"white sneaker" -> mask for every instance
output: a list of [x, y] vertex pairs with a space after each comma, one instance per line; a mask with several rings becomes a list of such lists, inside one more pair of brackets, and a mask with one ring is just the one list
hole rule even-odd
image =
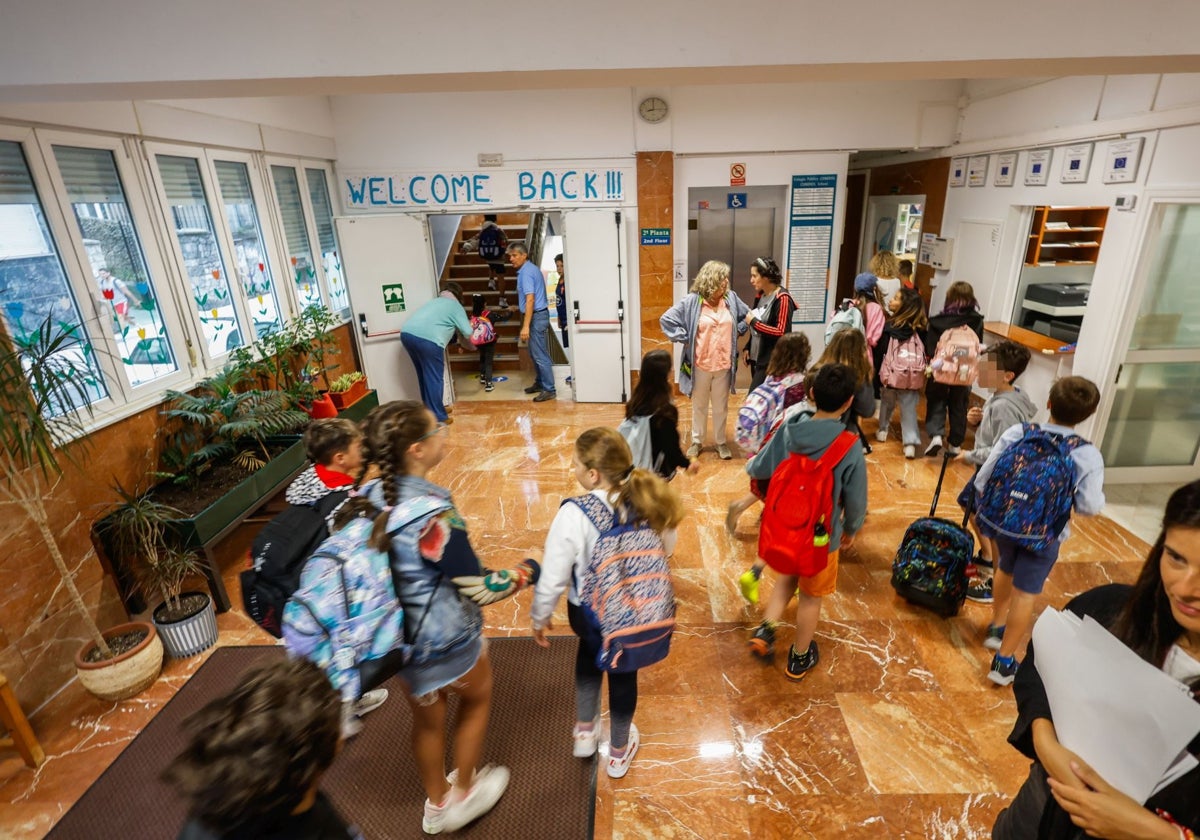
[[905, 445], [903, 448], [904, 454], [906, 459], [914, 459], [916, 456], [916, 449], [915, 445]]
[[944, 441], [940, 435], [936, 435], [931, 440], [924, 452], [925, 456], [930, 457], [937, 456], [940, 452]]
[[573, 732], [574, 743], [573, 756], [580, 758], [587, 758], [592, 756], [596, 753], [600, 732], [600, 721], [598, 717], [590, 730], [582, 730], [577, 722]]
[[427, 834], [435, 835], [441, 833], [444, 829], [444, 822], [446, 813], [448, 809], [448, 804], [440, 806], [436, 806], [428, 798], [425, 801], [422, 825], [423, 831]]
[[701, 445], [697, 443], [693, 443], [686, 451], [686, 455], [689, 459], [693, 459], [697, 458], [701, 450]]
[[952, 456], [957, 456], [961, 451], [960, 447], [950, 445], [952, 446], [947, 446], [947, 453]]
[[628, 740], [624, 754], [620, 758], [609, 757], [607, 768], [607, 773], [610, 778], [619, 779], [625, 776], [633, 759], [637, 752], [640, 745], [639, 734], [636, 725], [631, 723]]
[[364, 693], [354, 705], [353, 709], [354, 713], [357, 717], [361, 717], [378, 708], [388, 699], [389, 694], [387, 689], [381, 688]]
[[474, 783], [470, 791], [461, 799], [456, 799], [457, 787], [452, 790], [449, 803], [444, 810], [441, 830], [456, 831], [482, 816], [492, 809], [507, 789], [510, 779], [510, 772], [507, 767], [488, 765], [475, 773]]
[[881, 429], [877, 431], [875, 437], [878, 442], [886, 442], [888, 435], [888, 431], [885, 429]]

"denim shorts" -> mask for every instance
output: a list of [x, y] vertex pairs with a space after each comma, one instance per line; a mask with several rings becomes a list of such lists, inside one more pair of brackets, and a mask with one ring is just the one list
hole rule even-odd
[[486, 647], [483, 636], [477, 636], [446, 655], [418, 664], [412, 664], [399, 671], [399, 676], [405, 683], [410, 694], [416, 698], [424, 697], [448, 686], [460, 679], [474, 667]]
[[1014, 588], [1028, 594], [1040, 594], [1051, 570], [1058, 558], [1060, 541], [1056, 540], [1050, 545], [1038, 552], [1022, 548], [1010, 541], [997, 537], [998, 563], [1000, 570], [1012, 576]]

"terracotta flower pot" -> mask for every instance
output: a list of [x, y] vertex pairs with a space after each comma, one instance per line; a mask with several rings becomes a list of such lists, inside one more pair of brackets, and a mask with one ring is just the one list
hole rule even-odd
[[112, 659], [96, 662], [85, 662], [84, 657], [96, 645], [89, 640], [78, 651], [75, 658], [75, 666], [81, 685], [95, 696], [103, 700], [122, 700], [135, 696], [153, 684], [161, 671], [163, 660], [163, 646], [154, 625], [144, 622], [132, 622], [114, 627], [102, 633], [106, 640], [134, 630], [144, 630], [147, 634], [144, 640], [133, 649]]
[[341, 410], [356, 402], [364, 396], [368, 389], [366, 378], [364, 378], [356, 381], [345, 391], [341, 392], [330, 392], [330, 397], [337, 409]]

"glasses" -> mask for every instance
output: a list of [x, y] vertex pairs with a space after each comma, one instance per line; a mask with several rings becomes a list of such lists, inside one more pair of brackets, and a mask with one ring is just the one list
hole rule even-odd
[[434, 428], [417, 438], [415, 442], [419, 442], [444, 432], [448, 429], [448, 423], [441, 421], [437, 421]]

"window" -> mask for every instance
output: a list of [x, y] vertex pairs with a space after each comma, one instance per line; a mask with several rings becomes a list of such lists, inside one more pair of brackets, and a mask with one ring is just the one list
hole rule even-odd
[[0, 313], [8, 334], [18, 340], [30, 333], [51, 316], [60, 330], [78, 335], [79, 339], [67, 352], [71, 352], [75, 366], [86, 367], [92, 375], [85, 378], [90, 402], [108, 397], [108, 390], [96, 358], [95, 350], [84, 332], [82, 313], [68, 281], [57, 247], [50, 230], [21, 145], [16, 142], [0, 140], [0, 308]]
[[255, 203], [247, 164], [239, 161], [216, 160], [214, 164], [218, 186], [233, 247], [233, 261], [237, 269], [247, 301], [247, 307], [254, 326], [255, 337], [260, 337], [281, 325], [281, 310], [271, 271], [258, 211]]
[[291, 166], [271, 165], [271, 171], [284, 229], [289, 260], [293, 270], [297, 297], [301, 309], [313, 304], [323, 303], [314, 263], [311, 245], [296, 170]]
[[131, 214], [113, 153], [110, 149], [52, 145], [52, 149], [68, 199], [77, 223], [95, 292], [105, 302], [113, 339], [130, 384], [139, 386], [172, 374], [178, 369], [155, 286], [147, 268], [140, 239]]
[[167, 204], [168, 219], [182, 258], [190, 288], [192, 306], [201, 325], [204, 342], [209, 357], [219, 356], [241, 345], [243, 341], [237, 312], [201, 177], [199, 162], [195, 158], [158, 154], [156, 158]]
[[316, 224], [324, 273], [328, 286], [331, 304], [330, 308], [346, 317], [349, 317], [349, 300], [342, 273], [325, 170], [321, 168], [305, 168], [314, 220]]

